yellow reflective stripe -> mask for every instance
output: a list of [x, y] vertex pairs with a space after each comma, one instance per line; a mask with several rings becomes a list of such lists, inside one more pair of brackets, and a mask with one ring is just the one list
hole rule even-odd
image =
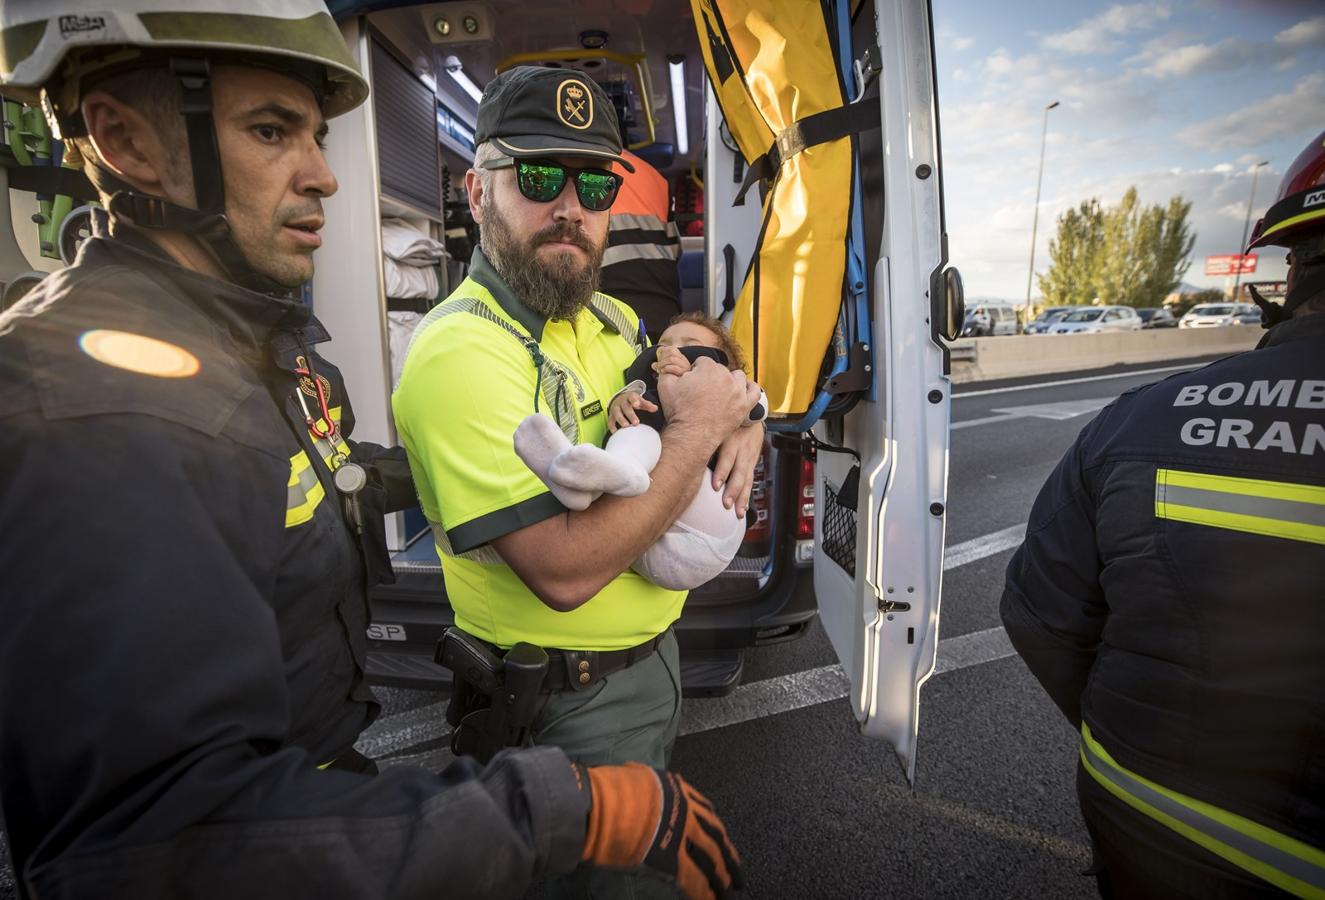
[[1325, 487], [1164, 469], [1156, 471], [1155, 515], [1160, 518], [1313, 543], [1325, 544]]
[[1092, 778], [1121, 801], [1229, 862], [1298, 897], [1325, 900], [1325, 852], [1256, 822], [1164, 787], [1119, 765], [1093, 737], [1088, 725], [1083, 722], [1080, 760]]
[[1295, 216], [1290, 217], [1277, 223], [1264, 231], [1261, 236], [1263, 238], [1267, 237], [1285, 229], [1290, 228], [1304, 222], [1310, 221], [1325, 216], [1325, 209], [1301, 213]]
[[[336, 456], [349, 456], [350, 449], [344, 440], [339, 428], [342, 414], [342, 407], [331, 407], [328, 412], [337, 427], [334, 445], [325, 439], [316, 437], [310, 432], [314, 445], [322, 459], [329, 469], [334, 469], [333, 461]], [[327, 423], [319, 418], [318, 425], [322, 431], [327, 431]]]
[[307, 455], [302, 450], [291, 458], [291, 472], [287, 485], [287, 507], [285, 524], [287, 528], [302, 524], [312, 519], [316, 508], [323, 498], [325, 491]]

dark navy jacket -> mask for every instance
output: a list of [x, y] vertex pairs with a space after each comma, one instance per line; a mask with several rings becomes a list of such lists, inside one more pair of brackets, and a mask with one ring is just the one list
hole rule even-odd
[[[464, 761], [442, 774], [396, 768], [376, 778], [316, 768], [347, 751], [378, 709], [364, 678], [368, 569], [380, 547], [360, 544], [347, 524], [321, 445], [305, 425], [305, 406], [320, 417], [318, 401], [292, 370], [310, 358], [346, 435], [354, 425], [338, 372], [312, 349], [328, 337], [306, 308], [181, 269], [137, 242], [97, 238], [85, 244], [75, 265], [50, 277], [0, 320], [0, 785], [0, 802], [20, 883], [27, 896], [434, 897], [455, 889], [468, 896], [518, 896], [534, 872], [575, 866], [584, 836], [584, 807], [565, 756], [551, 749], [510, 758], [484, 772]], [[400, 478], [374, 483], [376, 512], [402, 504]], [[355, 457], [381, 457], [380, 448], [361, 446]]]
[[1166, 787], [1252, 819], [1317, 847], [1325, 846], [1325, 314], [1279, 324], [1258, 349], [1125, 393], [1085, 428], [1047, 482], [1034, 504], [1025, 541], [1009, 565], [1001, 610], [1012, 643], [1065, 715], [1077, 725], [1084, 718], [1099, 743], [1123, 766]]

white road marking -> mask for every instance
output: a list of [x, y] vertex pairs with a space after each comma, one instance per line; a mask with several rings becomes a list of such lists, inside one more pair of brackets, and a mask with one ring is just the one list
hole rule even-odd
[[1109, 396], [1000, 408], [992, 410], [996, 413], [1061, 421], [1096, 412], [1117, 399], [1113, 394]]
[[1123, 372], [1055, 381], [982, 390], [958, 392], [952, 393], [952, 399], [956, 400], [971, 397], [1068, 385], [1113, 379], [1196, 369], [1208, 363], [1198, 363], [1157, 368], [1153, 369]]
[[[839, 699], [848, 695], [849, 684], [839, 665], [830, 665], [742, 685], [725, 698], [687, 700], [681, 734], [692, 734]], [[379, 759], [448, 736], [451, 730], [445, 719], [446, 703], [434, 703], [380, 718], [363, 735], [355, 748], [371, 758]], [[935, 675], [1005, 658], [1014, 654], [1002, 626], [940, 640]], [[950, 546], [946, 550], [943, 567], [945, 572], [1020, 545], [1026, 529], [1026, 522], [989, 534]]]
[[1116, 397], [1111, 395], [1106, 397], [1064, 401], [992, 409], [996, 415], [952, 423], [950, 428], [954, 430], [1001, 421], [1022, 418], [1036, 418], [1057, 421], [1063, 421], [1096, 412], [1111, 403]]
[[445, 718], [447, 702], [438, 702], [379, 718], [361, 736], [355, 747], [358, 751], [371, 758], [376, 759], [406, 750], [428, 741], [441, 739], [450, 734], [451, 729]]
[[995, 554], [1019, 545], [1025, 536], [1027, 523], [1021, 523], [990, 534], [949, 546], [945, 549], [943, 569], [947, 571]]
[[[849, 694], [850, 683], [838, 663], [743, 685], [725, 697], [713, 699], [686, 699], [684, 717], [680, 734], [689, 735], [841, 699]], [[935, 675], [1006, 658], [1015, 653], [1003, 628], [999, 627], [940, 640]]]

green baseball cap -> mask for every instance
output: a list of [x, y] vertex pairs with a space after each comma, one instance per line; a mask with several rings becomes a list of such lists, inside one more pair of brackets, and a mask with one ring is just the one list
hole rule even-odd
[[617, 117], [611, 101], [597, 83], [574, 70], [528, 66], [519, 66], [502, 72], [486, 86], [479, 104], [475, 143], [491, 141], [496, 148], [512, 158], [582, 156], [618, 162], [629, 172], [635, 172], [634, 166], [621, 155], [622, 147]]

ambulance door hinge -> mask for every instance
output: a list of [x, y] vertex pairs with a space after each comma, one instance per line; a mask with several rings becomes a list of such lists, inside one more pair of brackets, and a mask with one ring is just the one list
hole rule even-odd
[[882, 71], [881, 62], [881, 51], [876, 47], [868, 47], [859, 59], [853, 61], [853, 68], [855, 75], [856, 91], [853, 103], [862, 99], [867, 88]]
[[826, 392], [833, 395], [838, 395], [868, 390], [872, 379], [872, 359], [869, 345], [863, 342], [855, 342], [850, 347], [847, 369], [829, 379], [825, 388]]

